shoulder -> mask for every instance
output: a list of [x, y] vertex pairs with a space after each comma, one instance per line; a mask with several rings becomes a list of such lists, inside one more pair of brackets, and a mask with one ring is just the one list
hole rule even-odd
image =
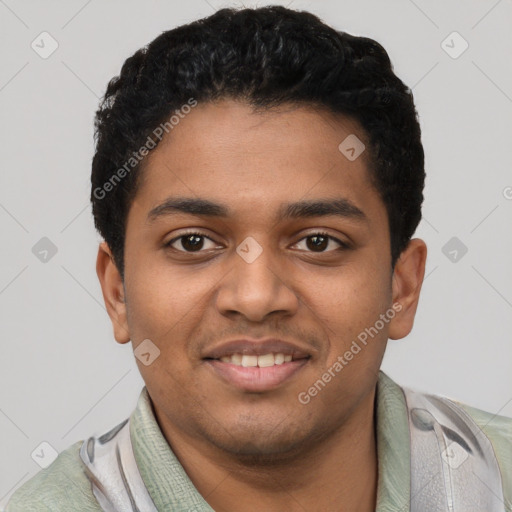
[[491, 442], [502, 469], [506, 472], [509, 478], [512, 483], [512, 418], [502, 416], [485, 411], [454, 400], [451, 401], [459, 406], [469, 415]]
[[[472, 439], [468, 432], [473, 432], [473, 441], [477, 447], [482, 445], [484, 437], [490, 443], [489, 447], [494, 453], [501, 477], [505, 502], [508, 507], [512, 507], [512, 418], [506, 417], [479, 409], [445, 396], [420, 393], [415, 393], [419, 399], [423, 398], [434, 405], [435, 410], [441, 413], [440, 417], [451, 418], [446, 426], [446, 430], [451, 433], [459, 427], [458, 432], [463, 439], [466, 435], [466, 440]], [[458, 411], [454, 416], [449, 412], [454, 410]], [[470, 427], [469, 431], [466, 427]]]
[[50, 512], [69, 511], [71, 503], [74, 510], [80, 510], [80, 512], [102, 512], [92, 492], [91, 484], [85, 472], [79, 453], [83, 441], [78, 441], [59, 454], [53, 463], [45, 469], [40, 471], [18, 489], [14, 493], [9, 501], [5, 512]]
[[502, 480], [503, 490], [507, 507], [512, 507], [512, 418], [498, 415], [452, 400], [452, 401], [466, 412], [473, 420], [482, 432], [489, 440], [493, 448], [500, 469]]
[[[484, 435], [490, 442], [501, 469], [509, 476], [512, 483], [512, 418], [503, 416], [482, 410], [446, 396], [426, 393], [416, 391], [407, 387], [401, 387], [406, 396], [409, 408], [422, 404], [433, 406], [435, 410], [441, 413], [441, 418], [447, 410], [445, 404], [452, 404], [448, 407], [453, 410], [458, 410], [457, 417], [461, 419], [466, 418], [465, 423], [469, 422], [473, 424], [473, 430]], [[449, 411], [447, 416], [450, 417]]]

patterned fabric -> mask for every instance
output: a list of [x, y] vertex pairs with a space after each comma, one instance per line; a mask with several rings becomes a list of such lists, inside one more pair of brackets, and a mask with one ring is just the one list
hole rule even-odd
[[[378, 465], [377, 512], [406, 512], [413, 507], [422, 512], [458, 510], [450, 507], [450, 502], [432, 499], [432, 489], [421, 480], [429, 469], [422, 452], [435, 437], [437, 445], [429, 450], [443, 476], [446, 487], [457, 490], [459, 476], [456, 472], [465, 466], [446, 468], [451, 456], [462, 457], [475, 455], [486, 443], [496, 456], [491, 458], [502, 482], [490, 482], [495, 498], [491, 508], [477, 508], [479, 504], [465, 505], [464, 512], [472, 512], [512, 510], [512, 419], [494, 415], [444, 398], [421, 394], [399, 386], [381, 371], [377, 386], [376, 409]], [[93, 490], [94, 472], [81, 460], [80, 449], [84, 460], [113, 464], [116, 459], [123, 471], [109, 473], [120, 482], [139, 477], [143, 492], [135, 496], [129, 492], [112, 499], [127, 500], [134, 511], [210, 512], [214, 511], [197, 491], [169, 446], [156, 421], [149, 396], [144, 386], [140, 394], [137, 405], [130, 418], [99, 438], [94, 446], [91, 440], [77, 442], [59, 455], [52, 465], [37, 474], [14, 493], [5, 512], [56, 512], [73, 510], [79, 512], [101, 512], [109, 510], [104, 500], [103, 509], [98, 502], [107, 497]], [[100, 451], [109, 440], [124, 444], [128, 441], [127, 432], [131, 440], [127, 454], [108, 459]], [[413, 454], [417, 452], [411, 463], [411, 434], [416, 437], [425, 435], [428, 444], [413, 442]], [[467, 443], [463, 424], [471, 425], [470, 429], [477, 442]], [[484, 478], [482, 485], [490, 485], [478, 466], [471, 465], [471, 469], [476, 471], [476, 477]], [[454, 442], [466, 451], [455, 451], [450, 442]], [[452, 499], [462, 499], [465, 497], [451, 493]], [[140, 487], [131, 480], [131, 489]], [[441, 456], [444, 448], [452, 448]], [[475, 490], [468, 486], [464, 492]], [[462, 416], [466, 419], [465, 423], [459, 421]]]
[[462, 408], [446, 398], [420, 393], [404, 388], [409, 417], [411, 461], [411, 511], [418, 512], [428, 510], [432, 512], [470, 511], [507, 512], [505, 508], [501, 474], [492, 444], [475, 422]]

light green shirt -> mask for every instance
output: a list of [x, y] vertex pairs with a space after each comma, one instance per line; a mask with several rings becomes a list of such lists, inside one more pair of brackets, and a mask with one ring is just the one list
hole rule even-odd
[[[145, 386], [140, 394], [136, 408], [131, 415], [130, 432], [135, 457], [141, 476], [158, 511], [204, 512], [213, 510], [196, 489], [166, 441], [155, 418], [147, 390]], [[376, 512], [405, 512], [409, 510], [410, 496], [410, 436], [406, 403], [402, 388], [381, 371], [379, 375], [376, 396], [376, 414], [378, 469], [377, 503]], [[72, 510], [78, 512], [102, 512], [92, 492], [91, 486], [78, 452], [83, 441], [79, 441], [61, 453], [51, 465], [38, 473], [15, 492], [7, 506], [6, 512], [59, 512]], [[512, 419], [491, 414], [457, 402], [468, 413], [491, 441], [500, 467], [506, 510], [512, 510]]]

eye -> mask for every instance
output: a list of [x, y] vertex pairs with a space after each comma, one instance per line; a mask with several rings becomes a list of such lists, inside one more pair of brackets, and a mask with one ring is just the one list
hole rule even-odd
[[[206, 247], [206, 249], [213, 249], [217, 246], [214, 241], [209, 238], [206, 234], [199, 232], [188, 232], [174, 238], [165, 244], [166, 247], [170, 247], [181, 252], [199, 252], [205, 248], [205, 239], [212, 243], [212, 247]], [[181, 249], [173, 245], [181, 245]]]
[[[197, 231], [180, 234], [182, 235], [174, 238], [164, 245], [180, 252], [189, 253], [200, 252], [203, 250], [213, 249], [218, 246], [215, 242], [204, 233]], [[337, 250], [350, 249], [349, 245], [334, 237], [325, 232], [317, 232], [302, 238], [295, 246], [297, 246], [305, 239], [307, 250], [318, 253], [331, 252]], [[333, 242], [338, 245], [338, 248], [335, 247], [329, 250], [326, 250]], [[211, 243], [211, 247], [205, 247], [205, 240]]]
[[[306, 240], [306, 247], [312, 252], [322, 253], [323, 252], [331, 252], [334, 250], [339, 250], [348, 249], [349, 245], [326, 233], [322, 232], [312, 233], [302, 239], [296, 246], [299, 245], [302, 240]], [[335, 248], [328, 251], [325, 250], [329, 245], [331, 241], [335, 242], [338, 246], [338, 248]]]

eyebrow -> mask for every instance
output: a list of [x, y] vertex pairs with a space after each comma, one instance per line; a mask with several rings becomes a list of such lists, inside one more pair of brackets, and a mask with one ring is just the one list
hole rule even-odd
[[[301, 201], [290, 203], [285, 203], [280, 206], [278, 213], [278, 220], [330, 216], [336, 216], [363, 222], [368, 220], [364, 212], [349, 200], [345, 198], [334, 199]], [[228, 206], [202, 198], [170, 197], [154, 208], [148, 213], [147, 222], [153, 222], [162, 217], [183, 213], [198, 216], [228, 218], [231, 212]]]

